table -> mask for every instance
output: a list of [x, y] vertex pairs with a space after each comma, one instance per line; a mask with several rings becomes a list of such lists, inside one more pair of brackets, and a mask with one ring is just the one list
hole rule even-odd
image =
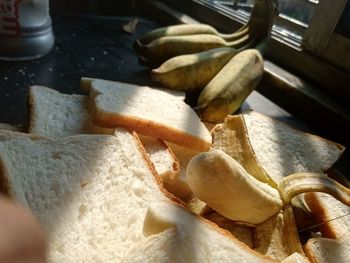
[[[27, 98], [29, 86], [34, 85], [44, 85], [58, 90], [63, 93], [71, 93], [83, 94], [79, 87], [81, 76], [122, 81], [142, 85], [155, 85], [151, 81], [148, 68], [139, 65], [137, 56], [132, 47], [132, 42], [145, 33], [159, 26], [155, 23], [142, 17], [138, 17], [139, 22], [136, 32], [131, 34], [124, 31], [123, 26], [136, 17], [113, 17], [86, 15], [68, 15], [52, 14], [53, 26], [56, 39], [54, 48], [49, 54], [39, 59], [21, 62], [8, 62], [0, 61], [0, 122], [15, 124], [26, 127], [28, 123]], [[241, 111], [252, 109], [284, 121], [299, 129], [318, 134], [318, 130], [296, 118], [267, 99], [257, 92], [253, 92], [242, 107]], [[349, 156], [347, 154], [336, 164], [336, 169], [345, 175], [349, 174], [350, 168]], [[191, 104], [191, 97], [186, 100]]]

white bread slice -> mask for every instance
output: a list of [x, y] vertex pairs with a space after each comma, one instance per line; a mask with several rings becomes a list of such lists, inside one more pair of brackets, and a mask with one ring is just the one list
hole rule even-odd
[[215, 224], [189, 212], [180, 206], [166, 202], [158, 202], [151, 204], [147, 212], [144, 224], [143, 231], [147, 239], [135, 244], [126, 255], [123, 262], [170, 262], [196, 262], [200, 263], [211, 262], [276, 262], [256, 252], [238, 240], [229, 233], [219, 228]]
[[345, 149], [342, 145], [338, 144], [315, 135], [308, 134], [293, 128], [288, 125], [262, 114], [253, 111], [244, 115], [245, 124], [247, 128], [250, 142], [257, 157], [258, 161], [273, 180], [277, 183], [286, 176], [299, 172], [324, 172], [332, 166], [339, 158]]
[[105, 134], [112, 134], [114, 130], [110, 129], [102, 128], [92, 124], [87, 108], [88, 97], [84, 95], [72, 94], [63, 94], [53, 89], [42, 86], [31, 86], [29, 92], [30, 122], [29, 133], [55, 138], [63, 137], [78, 134], [94, 133]]
[[[169, 262], [169, 256], [184, 258], [195, 257], [192, 262], [210, 262], [217, 258], [229, 262], [236, 258], [241, 262], [271, 262], [268, 258], [256, 253], [221, 229], [200, 217], [193, 214], [169, 200], [174, 198], [160, 188], [160, 179], [152, 169], [137, 137], [122, 129], [118, 129], [114, 135], [78, 135], [52, 140], [28, 134], [9, 132], [0, 132], [0, 164], [2, 189], [6, 191], [20, 202], [29, 208], [43, 225], [49, 240], [49, 262], [119, 262], [124, 258], [126, 262], [137, 262], [137, 257], [130, 257], [130, 250], [143, 256], [150, 252], [149, 248], [141, 246], [149, 240], [142, 235], [142, 229], [146, 236], [158, 231], [169, 222], [179, 230], [176, 234], [176, 238], [180, 238], [179, 248], [168, 255], [162, 250], [156, 253], [152, 250], [151, 256], [160, 255], [164, 262]], [[175, 237], [160, 244], [163, 250], [169, 243], [174, 244], [178, 241]], [[161, 201], [165, 202], [147, 210], [148, 204]], [[163, 261], [152, 261], [150, 256], [145, 262], [161, 262]], [[200, 251], [188, 250], [192, 248], [200, 248]]]
[[192, 108], [183, 101], [183, 96], [177, 96], [172, 93], [167, 91], [144, 86], [140, 86], [118, 82], [102, 80], [92, 80], [89, 94], [90, 100], [89, 107], [93, 121], [97, 125], [108, 128], [112, 128], [119, 125], [135, 131], [141, 134], [155, 137], [199, 151], [204, 151], [209, 149], [211, 145], [211, 135]]
[[168, 200], [167, 195], [174, 198], [160, 187], [161, 182], [149, 162], [137, 136], [119, 128], [114, 135], [79, 135], [53, 140], [26, 134], [10, 132], [0, 132], [0, 189], [7, 192], [22, 204], [29, 208], [42, 224], [49, 240], [49, 262], [118, 262], [131, 245], [144, 239], [142, 232], [143, 222], [149, 203], [153, 201]]
[[[333, 165], [339, 158], [345, 149], [343, 146], [315, 135], [313, 135], [297, 130], [284, 123], [259, 113], [253, 111], [248, 114], [243, 114], [244, 123], [248, 135], [248, 139], [256, 158], [257, 162], [269, 176], [276, 185], [285, 177], [293, 173], [308, 172], [323, 173]], [[223, 138], [229, 138], [233, 136], [223, 136], [222, 134], [227, 133], [227, 134], [235, 132], [233, 125], [228, 126], [226, 123], [237, 116], [228, 116], [223, 124], [217, 125], [212, 131], [214, 148], [219, 148], [223, 145], [229, 145], [229, 141], [222, 142]], [[229, 149], [232, 151], [240, 152], [244, 149]], [[231, 154], [227, 151], [230, 156]]]
[[306, 257], [299, 253], [296, 252], [292, 254], [286, 258], [281, 261], [281, 263], [310, 263], [310, 262], [307, 257]]
[[200, 152], [196, 151], [174, 144], [170, 143], [167, 143], [179, 162], [180, 166], [179, 176], [172, 181], [165, 184], [164, 187], [170, 192], [181, 198], [185, 198], [192, 194], [192, 191], [189, 186], [187, 182], [187, 178], [186, 174], [187, 166], [190, 160]]
[[345, 235], [350, 233], [350, 207], [342, 203], [330, 195], [323, 193], [306, 193], [304, 196], [307, 205], [313, 214], [323, 236], [323, 237], [335, 239], [339, 238]]
[[346, 263], [350, 262], [350, 234], [348, 233], [347, 235], [337, 239], [319, 238], [310, 238], [304, 248], [306, 254], [312, 263], [328, 263], [332, 262], [341, 263]]
[[172, 184], [173, 181], [175, 181], [179, 174], [180, 168], [179, 162], [174, 155], [171, 149], [161, 140], [152, 137], [139, 135], [139, 137], [151, 161], [154, 165], [157, 172], [162, 179], [163, 183], [167, 183]]

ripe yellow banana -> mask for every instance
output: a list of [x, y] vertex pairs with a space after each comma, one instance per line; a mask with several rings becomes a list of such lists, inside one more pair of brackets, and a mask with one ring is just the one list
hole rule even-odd
[[246, 172], [246, 170], [234, 159], [227, 154], [220, 150], [215, 149], [208, 152], [201, 153], [193, 158], [189, 163], [187, 169], [187, 177], [189, 186], [195, 195], [201, 200], [216, 211], [229, 219], [255, 225], [261, 223], [270, 218], [289, 205], [293, 197], [301, 193], [312, 192], [324, 192], [330, 194], [337, 199], [347, 205], [350, 205], [350, 189], [349, 189], [323, 174], [309, 173], [300, 173], [291, 175], [284, 178], [276, 188], [260, 181]]
[[232, 41], [238, 39], [249, 31], [247, 24], [240, 28], [235, 32], [231, 34], [226, 34], [220, 33], [213, 27], [209, 25], [205, 24], [181, 24], [179, 25], [173, 25], [156, 29], [149, 32], [145, 34], [145, 35], [138, 39], [138, 43], [135, 43], [136, 45], [139, 43], [144, 44], [149, 44], [154, 40], [162, 37], [169, 36], [181, 36], [186, 35], [207, 34], [216, 35], [221, 37], [227, 41]]
[[199, 112], [202, 120], [217, 123], [222, 122], [226, 116], [236, 111], [241, 105], [250, 93], [255, 89], [263, 74], [263, 59], [260, 53], [257, 49], [248, 49], [242, 51], [233, 57], [208, 84], [204, 87], [199, 96], [196, 108]]
[[219, 36], [207, 34], [200, 34], [196, 35], [174, 36], [167, 36], [159, 38], [146, 45], [140, 44], [135, 47], [139, 55], [143, 57], [153, 65], [159, 65], [168, 59], [177, 56], [187, 54], [191, 54], [215, 48], [222, 47], [229, 47], [233, 48], [238, 49], [248, 44], [251, 39], [250, 38], [249, 34], [244, 35], [239, 39], [232, 42], [228, 42]]
[[178, 56], [172, 58], [166, 61], [159, 67], [151, 71], [152, 80], [158, 82], [163, 86], [167, 88], [184, 91], [190, 91], [202, 89], [221, 69], [231, 58], [239, 52], [238, 50], [231, 48], [226, 47], [222, 48], [217, 48], [197, 53]]

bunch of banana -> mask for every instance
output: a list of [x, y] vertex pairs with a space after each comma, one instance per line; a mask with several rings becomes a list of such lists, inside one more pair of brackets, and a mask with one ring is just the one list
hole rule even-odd
[[153, 81], [158, 82], [167, 88], [185, 91], [202, 90], [196, 108], [202, 119], [211, 122], [221, 122], [225, 116], [237, 110], [246, 98], [256, 87], [263, 73], [263, 61], [264, 47], [270, 36], [273, 21], [277, 13], [277, 0], [256, 0], [248, 23], [232, 34], [224, 34], [219, 32], [211, 26], [203, 24], [187, 25], [178, 25], [165, 27], [149, 32], [134, 43], [134, 48], [139, 55], [140, 62], [153, 68], [151, 75]]
[[216, 211], [229, 219], [251, 225], [259, 224], [270, 218], [278, 213], [290, 204], [292, 198], [300, 193], [313, 192], [326, 192], [345, 204], [350, 205], [350, 190], [336, 181], [322, 174], [310, 173], [301, 173], [293, 174], [284, 178], [275, 188], [258, 180], [247, 172], [236, 160], [220, 150], [215, 149], [208, 152], [201, 153], [193, 158], [190, 162], [187, 169], [187, 176], [189, 185], [194, 194], [201, 200], [205, 202]]

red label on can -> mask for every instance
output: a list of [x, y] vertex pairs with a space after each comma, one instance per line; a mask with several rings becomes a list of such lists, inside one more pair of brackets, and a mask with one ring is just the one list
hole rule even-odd
[[18, 36], [20, 32], [19, 27], [19, 4], [22, 0], [0, 0], [0, 35], [13, 36]]

